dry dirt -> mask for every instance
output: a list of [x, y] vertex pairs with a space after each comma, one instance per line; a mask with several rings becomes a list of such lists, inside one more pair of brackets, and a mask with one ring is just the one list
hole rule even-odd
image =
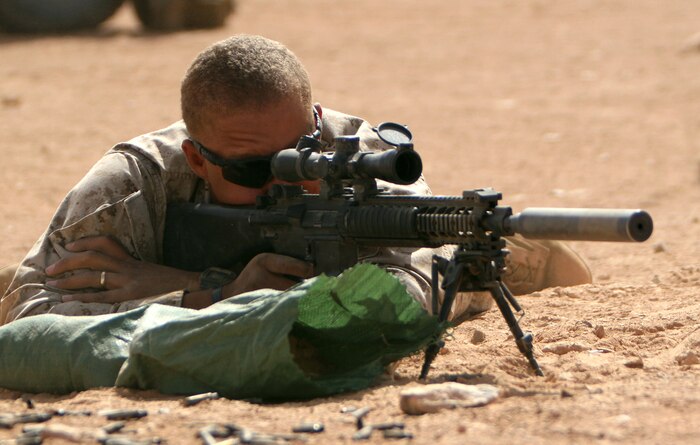
[[[467, 381], [497, 384], [504, 396], [487, 406], [416, 416], [403, 415], [398, 406], [400, 390], [417, 385], [419, 358], [405, 360], [394, 378], [366, 391], [324, 399], [268, 406], [221, 399], [182, 409], [179, 399], [148, 392], [104, 388], [65, 396], [32, 395], [37, 408], [92, 409], [141, 407], [151, 415], [128, 424], [130, 438], [162, 437], [169, 443], [199, 443], [194, 434], [204, 423], [233, 422], [260, 432], [286, 433], [303, 421], [325, 422], [326, 432], [308, 438], [309, 443], [350, 443], [355, 427], [340, 410], [344, 405], [370, 406], [369, 422], [402, 421], [414, 436], [413, 443], [548, 443], [697, 444], [700, 431], [700, 302], [700, 42], [700, 4], [684, 0], [569, 0], [423, 1], [240, 0], [237, 13], [224, 29], [166, 34], [144, 34], [127, 6], [95, 33], [33, 37], [0, 35], [0, 134], [3, 139], [0, 214], [0, 264], [18, 261], [44, 228], [61, 198], [104, 151], [120, 140], [167, 125], [179, 117], [178, 92], [180, 78], [192, 58], [206, 45], [234, 33], [260, 33], [286, 43], [308, 65], [318, 102], [374, 121], [392, 120], [409, 124], [424, 160], [426, 176], [437, 194], [460, 194], [463, 189], [493, 187], [504, 193], [504, 202], [517, 210], [530, 206], [645, 208], [655, 219], [655, 234], [644, 244], [574, 243], [593, 269], [595, 284], [547, 290], [519, 298], [527, 313], [522, 326], [535, 333], [536, 353], [546, 377], [532, 376], [497, 311], [460, 326], [431, 371], [431, 381], [440, 381], [452, 374], [464, 374]], [[0, 412], [28, 410], [16, 392], [0, 390]], [[55, 418], [49, 422], [90, 427], [105, 425], [104, 417]], [[18, 427], [0, 431], [0, 439], [18, 436]], [[486, 337], [480, 344], [470, 342], [476, 329]], [[384, 441], [376, 434], [370, 443]]]

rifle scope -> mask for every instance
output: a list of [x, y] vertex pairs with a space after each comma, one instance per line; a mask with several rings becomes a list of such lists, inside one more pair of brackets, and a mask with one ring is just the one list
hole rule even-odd
[[295, 182], [320, 179], [328, 182], [366, 178], [379, 179], [402, 185], [410, 184], [418, 180], [422, 173], [422, 162], [418, 153], [414, 151], [412, 144], [400, 144], [397, 148], [379, 152], [363, 152], [359, 150], [359, 138], [355, 136], [343, 136], [335, 139], [335, 152], [319, 152], [316, 148], [306, 147], [283, 150], [274, 155], [271, 162], [272, 172], [276, 178], [290, 182]]

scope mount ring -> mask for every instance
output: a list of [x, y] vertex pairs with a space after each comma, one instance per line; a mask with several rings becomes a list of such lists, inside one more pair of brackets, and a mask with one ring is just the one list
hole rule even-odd
[[406, 144], [412, 144], [412, 134], [407, 126], [392, 122], [384, 122], [371, 129], [378, 134], [378, 137], [384, 142], [395, 147]]

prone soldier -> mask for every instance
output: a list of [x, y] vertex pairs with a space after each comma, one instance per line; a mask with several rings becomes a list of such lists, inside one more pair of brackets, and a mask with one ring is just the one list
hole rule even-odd
[[[219, 300], [260, 288], [284, 289], [313, 274], [312, 265], [302, 260], [272, 253], [258, 254], [236, 274], [219, 270], [189, 271], [163, 265], [163, 239], [167, 205], [174, 202], [209, 202], [233, 205], [252, 204], [278, 181], [270, 173], [270, 156], [295, 144], [303, 134], [316, 139], [325, 148], [339, 135], [358, 135], [362, 150], [382, 151], [389, 148], [364, 120], [313, 104], [308, 74], [294, 54], [279, 43], [257, 36], [238, 35], [211, 45], [196, 58], [185, 75], [181, 88], [182, 121], [115, 146], [102, 157], [64, 199], [45, 232], [17, 268], [0, 304], [0, 324], [45, 312], [68, 315], [100, 314], [128, 310], [141, 305], [157, 303], [196, 308], [204, 308]], [[513, 237], [508, 239], [508, 271], [504, 280], [516, 293], [526, 293], [552, 286], [572, 285], [590, 282], [591, 274], [581, 258], [562, 243], [531, 241]], [[376, 255], [429, 311], [431, 249], [413, 252], [410, 263], [391, 264], [392, 252], [384, 249]], [[488, 293], [464, 293], [454, 302], [452, 318], [462, 319], [489, 308], [492, 303]], [[423, 177], [410, 186], [397, 186], [394, 193], [429, 195], [430, 190]], [[319, 190], [318, 181], [301, 181], [302, 186], [313, 194]]]

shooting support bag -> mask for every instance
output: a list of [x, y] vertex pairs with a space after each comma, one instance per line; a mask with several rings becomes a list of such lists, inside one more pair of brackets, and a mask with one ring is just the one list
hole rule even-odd
[[260, 290], [227, 299], [200, 311], [156, 304], [126, 312], [106, 315], [70, 317], [48, 314], [23, 318], [0, 328], [0, 387], [26, 392], [66, 393], [95, 387], [116, 386], [157, 390], [163, 393], [187, 395], [215, 391], [227, 398], [273, 400], [303, 399], [357, 390], [370, 386], [390, 363], [422, 349], [444, 330], [435, 317], [428, 315], [393, 276], [372, 264], [361, 264], [336, 277], [318, 276], [285, 291]]

